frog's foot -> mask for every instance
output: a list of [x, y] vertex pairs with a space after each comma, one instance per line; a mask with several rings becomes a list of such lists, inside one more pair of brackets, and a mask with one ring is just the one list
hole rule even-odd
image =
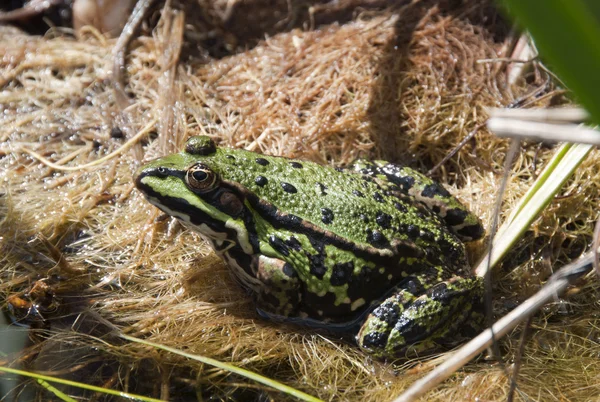
[[469, 241], [481, 238], [485, 232], [479, 218], [468, 210], [460, 201], [453, 196], [440, 184], [428, 177], [413, 169], [384, 161], [369, 161], [362, 159], [357, 159], [349, 168], [359, 173], [390, 182], [396, 185], [402, 194], [410, 195], [433, 211], [445, 221], [449, 228], [463, 241]]
[[357, 337], [358, 345], [368, 353], [376, 357], [399, 357], [410, 354], [414, 354], [440, 346], [450, 346], [465, 338], [474, 336], [482, 325], [484, 316], [481, 312], [483, 304], [483, 287], [481, 278], [475, 277], [469, 278], [455, 277], [447, 281], [438, 283], [430, 288], [422, 295], [416, 296], [403, 289], [388, 298], [372, 311], [363, 324]]
[[280, 259], [268, 257], [261, 255], [258, 259], [258, 267], [257, 278], [262, 284], [258, 296], [258, 308], [261, 315], [273, 318], [279, 318], [284, 319], [295, 312], [301, 299], [300, 285], [301, 283], [295, 270], [290, 264]]

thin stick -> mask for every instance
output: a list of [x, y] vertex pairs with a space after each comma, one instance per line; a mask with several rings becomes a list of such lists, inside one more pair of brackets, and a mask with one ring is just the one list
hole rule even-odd
[[598, 252], [598, 248], [600, 244], [600, 217], [599, 217], [596, 224], [594, 231], [592, 245], [594, 254], [594, 258], [593, 262], [594, 270], [600, 279], [600, 253]]
[[584, 109], [576, 107], [566, 107], [562, 108], [550, 108], [528, 109], [520, 109], [492, 108], [486, 109], [491, 118], [509, 118], [521, 120], [544, 122], [571, 123], [580, 123], [589, 119], [589, 115]]
[[113, 87], [117, 103], [121, 110], [126, 109], [130, 102], [125, 91], [124, 77], [125, 69], [125, 57], [128, 46], [154, 0], [138, 0], [126, 24], [113, 49], [114, 60], [113, 61]]
[[488, 121], [488, 128], [500, 137], [507, 137], [533, 140], [537, 141], [570, 142], [576, 141], [578, 143], [596, 145], [600, 145], [600, 131], [573, 124], [554, 124], [511, 119], [507, 118], [490, 118]]
[[101, 158], [87, 164], [75, 166], [65, 166], [56, 164], [45, 158], [36, 152], [24, 147], [20, 148], [20, 150], [27, 153], [47, 166], [56, 170], [67, 171], [76, 171], [81, 170], [99, 165], [125, 152], [138, 142], [142, 137], [150, 132], [159, 119], [155, 118], [150, 122], [140, 131], [115, 151]]
[[523, 326], [523, 331], [521, 335], [519, 348], [516, 357], [515, 355], [514, 368], [511, 377], [510, 387], [507, 398], [507, 402], [513, 402], [514, 398], [514, 394], [518, 387], [517, 380], [522, 362], [522, 358], [524, 354], [525, 350], [525, 346], [527, 341], [527, 336], [532, 320], [531, 315], [526, 321]]
[[542, 288], [542, 289], [506, 315], [497, 321], [491, 328], [486, 330], [455, 352], [445, 361], [425, 376], [416, 382], [393, 402], [404, 402], [413, 401], [422, 396], [431, 389], [454, 374], [457, 370], [492, 344], [494, 337], [498, 338], [504, 336], [522, 321], [535, 313], [548, 302], [553, 300], [566, 289], [569, 285], [592, 270], [593, 253], [589, 252], [576, 261], [565, 266], [554, 274]]
[[61, 3], [61, 0], [33, 0], [20, 8], [9, 11], [0, 11], [0, 22], [6, 22], [19, 21], [27, 19], [35, 16], [40, 14], [44, 11], [49, 9]]
[[[497, 199], [495, 205], [493, 218], [489, 233], [491, 238], [488, 246], [487, 255], [492, 255], [494, 244], [494, 238], [497, 234], [498, 224], [503, 198], [505, 192], [510, 178], [510, 169], [517, 153], [521, 142], [517, 139], [512, 139], [504, 164], [504, 175], [498, 193]], [[478, 273], [483, 275], [485, 287], [485, 302], [487, 325], [491, 325], [492, 351], [497, 359], [503, 363], [493, 330], [493, 309], [492, 286], [492, 279], [491, 260], [489, 258], [485, 271]]]

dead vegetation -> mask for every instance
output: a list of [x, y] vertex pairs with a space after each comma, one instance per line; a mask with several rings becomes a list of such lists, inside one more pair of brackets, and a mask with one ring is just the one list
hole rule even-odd
[[[235, 364], [256, 371], [326, 400], [390, 400], [424, 371], [428, 362], [373, 362], [348, 342], [324, 333], [262, 321], [254, 311], [250, 298], [232, 281], [225, 267], [200, 238], [154, 210], [133, 187], [131, 176], [142, 160], [178, 150], [188, 136], [206, 132], [223, 145], [307, 159], [340, 166], [360, 156], [389, 159], [426, 170], [439, 163], [467, 134], [476, 133], [470, 142], [433, 174], [489, 223], [507, 142], [490, 135], [483, 126], [486, 106], [542, 107], [566, 102], [562, 91], [554, 88], [543, 71], [534, 68], [511, 88], [506, 83], [504, 63], [477, 61], [507, 56], [508, 26], [489, 4], [420, 1], [383, 10], [377, 2], [344, 1], [334, 5], [305, 9], [274, 18], [268, 2], [256, 1], [255, 8], [283, 23], [274, 29], [243, 20], [246, 10], [233, 8], [226, 22], [209, 8], [202, 18], [221, 18], [211, 32], [223, 42], [226, 55], [204, 52], [202, 58], [187, 54], [190, 39], [205, 27], [186, 14], [185, 32], [181, 13], [166, 10], [151, 36], [141, 36], [134, 42], [127, 66], [130, 106], [121, 111], [111, 90], [112, 41], [90, 30], [79, 41], [57, 28], [43, 37], [30, 36], [7, 26], [0, 27], [0, 178], [0, 292], [14, 316], [33, 324], [27, 350], [4, 358], [2, 362], [107, 387], [176, 400], [215, 396], [241, 401], [267, 394], [277, 401], [283, 396], [223, 371], [119, 340], [114, 330]], [[597, 289], [587, 284], [576, 294], [536, 316], [524, 355], [517, 398], [540, 400], [587, 400], [599, 394]], [[594, 151], [566, 187], [562, 196], [550, 205], [496, 276], [496, 310], [499, 315], [536, 289], [557, 264], [573, 259], [588, 247], [599, 198], [598, 154]], [[428, 396], [427, 400], [503, 400], [509, 387], [506, 373], [518, 348], [519, 330], [501, 343], [505, 364], [479, 359]], [[525, 143], [513, 171], [503, 215], [525, 191], [552, 153], [552, 148]], [[81, 166], [112, 153], [155, 118], [157, 130], [136, 143], [132, 149], [99, 165], [70, 171], [51, 168], [30, 155], [29, 149], [60, 165]], [[473, 261], [484, 251], [481, 244], [470, 247]], [[50, 287], [49, 292], [31, 292], [36, 285]], [[249, 28], [270, 36], [246, 32]], [[179, 45], [185, 49], [179, 61]]]

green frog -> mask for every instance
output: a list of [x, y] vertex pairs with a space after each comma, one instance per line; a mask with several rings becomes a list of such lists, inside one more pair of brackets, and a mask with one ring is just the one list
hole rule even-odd
[[482, 323], [482, 280], [471, 273], [462, 242], [481, 238], [484, 233], [480, 220], [470, 212], [441, 185], [412, 169], [383, 161], [358, 160], [348, 168], [335, 168], [308, 161], [259, 154], [244, 150], [219, 147], [208, 136], [194, 136], [188, 140], [183, 151], [151, 161], [139, 169], [135, 177], [136, 186], [152, 204], [205, 237], [228, 266], [239, 283], [254, 295], [259, 316], [275, 320], [301, 324], [354, 335], [360, 348], [379, 359], [417, 353], [439, 346], [449, 346], [475, 333]]

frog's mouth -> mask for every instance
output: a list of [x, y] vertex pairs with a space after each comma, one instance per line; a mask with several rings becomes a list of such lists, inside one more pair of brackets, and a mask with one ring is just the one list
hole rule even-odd
[[214, 240], [220, 242], [231, 240], [235, 241], [237, 234], [236, 230], [226, 227], [225, 223], [191, 204], [184, 198], [163, 193], [155, 190], [152, 186], [145, 184], [143, 179], [147, 177], [153, 177], [159, 179], [171, 176], [176, 176], [183, 181], [183, 173], [175, 170], [171, 170], [164, 175], [154, 169], [149, 169], [138, 173], [135, 182], [136, 186], [150, 203], [169, 215], [174, 217], [193, 229]]
[[147, 171], [138, 175], [136, 179], [136, 186], [144, 195], [148, 202], [155, 206], [168, 215], [176, 218], [185, 226], [199, 233], [212, 244], [213, 249], [221, 258], [225, 259], [229, 266], [233, 268], [234, 277], [244, 287], [257, 293], [261, 283], [255, 277], [255, 271], [256, 263], [252, 246], [249, 243], [249, 249], [245, 250], [238, 243], [240, 236], [240, 228], [234, 225], [230, 225], [220, 220], [216, 219], [206, 212], [190, 204], [186, 199], [164, 194], [155, 190], [150, 186], [144, 183], [142, 179], [147, 176], [162, 177]]

